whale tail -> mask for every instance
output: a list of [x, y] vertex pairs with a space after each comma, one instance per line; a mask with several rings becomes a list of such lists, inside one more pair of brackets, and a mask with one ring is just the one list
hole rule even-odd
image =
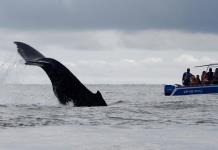
[[28, 62], [34, 61], [39, 59], [41, 58], [45, 58], [45, 56], [44, 56], [39, 52], [30, 46], [24, 43], [20, 42], [14, 42], [17, 46], [17, 48], [18, 52], [26, 62], [28, 65]]
[[67, 104], [69, 101], [73, 101], [74, 105], [77, 106], [107, 106], [107, 105], [99, 91], [98, 90], [96, 94], [93, 93], [83, 85], [75, 75], [62, 64], [56, 60], [51, 58], [48, 58], [44, 56], [39, 52], [30, 46], [24, 43], [18, 42], [14, 42], [17, 46], [17, 48], [18, 52], [25, 61], [26, 66], [27, 65], [32, 65], [41, 67], [46, 73], [50, 79], [52, 84], [53, 90], [55, 95], [58, 99], [61, 104]]
[[101, 106], [107, 106], [107, 104], [104, 100], [101, 93], [99, 92], [101, 91], [97, 91], [97, 93], [95, 93], [95, 99], [97, 99], [98, 105]]

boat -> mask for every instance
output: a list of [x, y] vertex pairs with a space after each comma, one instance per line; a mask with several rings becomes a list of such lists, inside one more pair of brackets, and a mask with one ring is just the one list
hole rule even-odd
[[[185, 95], [202, 94], [214, 94], [218, 93], [218, 84], [210, 84], [195, 86], [184, 86], [177, 84], [173, 85], [164, 85], [164, 92], [165, 96], [180, 96]], [[210, 64], [206, 65], [196, 66], [194, 67], [207, 67], [206, 71], [206, 73], [209, 68], [209, 67], [213, 67], [218, 66], [218, 63], [214, 64]]]
[[218, 85], [211, 85], [195, 86], [190, 86], [190, 87], [175, 85], [165, 85], [164, 88], [164, 92], [166, 96], [179, 96], [184, 95], [201, 94], [209, 94], [218, 93]]

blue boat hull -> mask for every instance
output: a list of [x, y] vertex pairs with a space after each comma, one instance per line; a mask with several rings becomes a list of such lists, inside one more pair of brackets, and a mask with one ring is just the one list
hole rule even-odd
[[178, 96], [183, 95], [200, 94], [207, 94], [218, 93], [218, 85], [214, 85], [202, 86], [195, 86], [187, 87], [181, 86], [169, 85], [165, 85], [164, 90], [166, 96]]

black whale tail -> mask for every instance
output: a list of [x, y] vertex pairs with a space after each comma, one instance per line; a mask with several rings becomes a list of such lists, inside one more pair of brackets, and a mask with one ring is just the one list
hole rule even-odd
[[100, 92], [101, 91], [97, 91], [97, 93], [95, 93], [95, 99], [99, 100], [97, 102], [99, 103], [95, 105], [102, 106], [107, 106], [107, 104], [104, 100]]
[[50, 79], [52, 84], [53, 90], [55, 95], [58, 99], [61, 104], [67, 104], [68, 102], [73, 101], [74, 105], [77, 106], [107, 106], [107, 105], [100, 92], [95, 93], [95, 94], [88, 90], [79, 80], [75, 75], [62, 64], [56, 60], [51, 58], [48, 58], [44, 56], [39, 52], [30, 46], [24, 43], [18, 42], [14, 42], [17, 46], [17, 48], [18, 52], [25, 61], [26, 66], [27, 65], [32, 65], [41, 67], [46, 73]]
[[24, 43], [20, 42], [14, 42], [17, 46], [18, 53], [19, 53], [26, 62], [27, 63], [30, 61], [34, 61], [41, 58], [45, 58], [45, 56], [44, 56], [39, 52], [30, 46]]

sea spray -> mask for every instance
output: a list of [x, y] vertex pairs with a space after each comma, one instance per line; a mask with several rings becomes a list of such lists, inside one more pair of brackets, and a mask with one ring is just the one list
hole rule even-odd
[[22, 82], [20, 76], [22, 70], [24, 70], [25, 66], [20, 64], [23, 64], [23, 60], [18, 57], [17, 55], [13, 54], [9, 56], [0, 62], [0, 70], [1, 68], [0, 75], [0, 86], [2, 86], [2, 85], [10, 83], [11, 84], [20, 83]]

